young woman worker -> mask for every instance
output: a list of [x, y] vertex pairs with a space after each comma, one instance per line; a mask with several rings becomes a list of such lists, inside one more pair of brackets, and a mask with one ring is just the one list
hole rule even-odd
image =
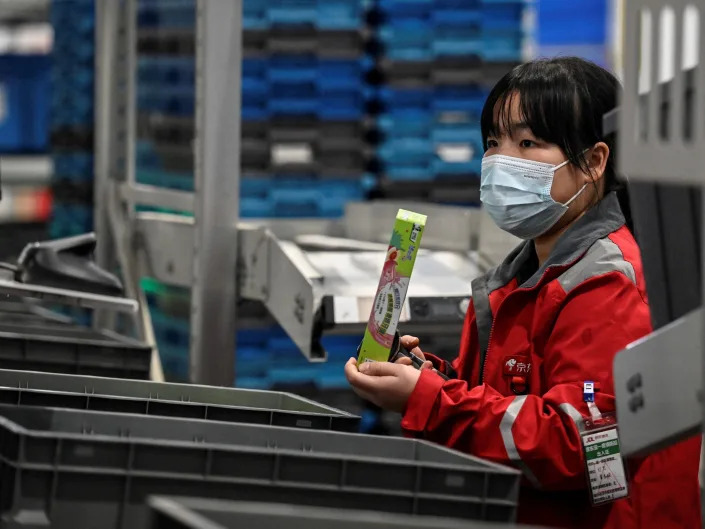
[[[592, 505], [580, 428], [595, 413], [615, 412], [612, 366], [615, 353], [652, 331], [639, 249], [629, 228], [627, 191], [618, 183], [615, 167], [615, 138], [602, 135], [602, 115], [616, 107], [620, 84], [608, 71], [576, 57], [534, 61], [517, 67], [498, 82], [490, 94], [480, 119], [486, 150], [482, 164], [481, 197], [484, 208], [501, 228], [525, 240], [495, 269], [472, 282], [472, 303], [467, 314], [458, 358], [451, 364], [423, 351], [417, 339], [405, 335], [402, 345], [427, 361], [419, 371], [406, 358], [397, 363], [365, 363], [358, 369], [354, 358], [346, 366], [347, 379], [358, 394], [381, 407], [402, 413], [402, 427], [407, 435], [434, 441], [461, 451], [520, 469], [523, 475], [518, 521], [554, 527], [597, 529], [692, 529], [700, 527], [700, 498], [697, 478], [700, 443], [699, 437], [643, 459], [626, 461], [630, 495], [602, 505]], [[594, 404], [585, 397], [585, 381], [595, 383]], [[450, 376], [446, 382], [433, 369]]]

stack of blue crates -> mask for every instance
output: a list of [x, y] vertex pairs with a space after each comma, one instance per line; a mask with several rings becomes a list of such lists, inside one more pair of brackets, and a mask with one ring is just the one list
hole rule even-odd
[[378, 0], [381, 85], [378, 93], [381, 113], [378, 119], [380, 141], [377, 151], [382, 186], [390, 190], [386, 196], [394, 196], [394, 190], [407, 189], [411, 186], [434, 187], [450, 182], [455, 186], [472, 186], [479, 172], [482, 153], [481, 136], [479, 132], [479, 116], [486, 90], [480, 83], [483, 43], [482, 22], [484, 17], [480, 0]]
[[[522, 50], [527, 30], [524, 20], [528, 0], [482, 0], [482, 37], [483, 41], [482, 54], [483, 60], [487, 62], [514, 63], [522, 61]], [[564, 5], [572, 5], [570, 2]]]
[[54, 169], [52, 188], [54, 197], [50, 227], [50, 237], [55, 238], [90, 232], [93, 225], [93, 201], [92, 197], [93, 173], [94, 60], [95, 10], [95, 0], [53, 0], [51, 7], [51, 19], [54, 30], [53, 64], [51, 74], [51, 111], [50, 116], [51, 146]]
[[[363, 33], [365, 11], [361, 0], [248, 0], [243, 3], [244, 44], [242, 70], [241, 217], [336, 217], [342, 214], [346, 201], [363, 199], [372, 182], [368, 170], [370, 150], [366, 143], [367, 107], [371, 92], [365, 78], [373, 63], [366, 55]], [[138, 3], [137, 180], [143, 183], [184, 190], [193, 190], [194, 155], [193, 151], [195, 94], [194, 29], [195, 11], [194, 0], [142, 0]], [[280, 327], [270, 320], [256, 328], [239, 331], [237, 337], [236, 386], [261, 389], [314, 387], [323, 391], [345, 387], [343, 365], [355, 349], [361, 336], [340, 337], [325, 341], [330, 355], [327, 363], [310, 364]], [[174, 381], [188, 379], [189, 320], [188, 293], [147, 280], [143, 284], [148, 296], [155, 333], [165, 374]]]
[[[362, 33], [365, 12], [362, 0], [248, 0], [244, 5], [244, 55], [242, 70], [241, 217], [336, 217], [342, 215], [346, 201], [364, 199], [373, 182], [368, 170], [370, 150], [361, 131], [371, 92], [364, 80], [373, 63], [366, 55]], [[138, 80], [139, 141], [137, 148], [137, 178], [144, 183], [186, 190], [193, 188], [193, 117], [195, 105], [195, 64], [193, 52], [193, 36], [195, 13], [194, 0], [141, 0], [139, 5], [140, 45]], [[155, 42], [160, 34], [172, 39], [171, 43]]]
[[472, 204], [477, 200], [477, 189], [483, 149], [480, 127], [480, 114], [488, 91], [501, 74], [520, 61], [524, 36], [523, 24], [524, 0], [377, 0], [380, 88], [378, 92], [380, 114], [378, 121], [380, 140], [377, 151], [381, 195], [392, 198], [413, 198], [415, 194], [436, 201]]
[[45, 153], [48, 147], [48, 128], [50, 72], [51, 61], [47, 55], [0, 55], [0, 97], [3, 102], [0, 118], [0, 153]]
[[[579, 56], [595, 62], [604, 67], [609, 67], [610, 61], [610, 48], [608, 35], [609, 15], [609, 2], [605, 0], [575, 0], [569, 3], [559, 0], [542, 0], [538, 5], [537, 30], [537, 41], [539, 54], [543, 56], [568, 55]], [[580, 12], [580, 16], [575, 15]]]
[[[322, 342], [329, 355], [327, 363], [309, 363], [282, 328], [271, 322], [265, 322], [261, 327], [239, 330], [236, 337], [237, 346], [236, 361], [236, 386], [253, 389], [295, 388], [300, 385], [321, 392], [344, 389], [347, 385], [343, 369], [345, 362], [353, 355], [361, 339], [359, 335], [325, 336]], [[152, 322], [164, 371], [170, 380], [187, 381], [189, 372], [189, 323], [186, 318], [188, 313], [188, 291], [161, 285], [152, 280], [142, 280], [150, 307]]]

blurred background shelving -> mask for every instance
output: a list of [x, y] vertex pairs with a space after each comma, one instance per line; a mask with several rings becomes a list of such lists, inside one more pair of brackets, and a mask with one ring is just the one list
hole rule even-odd
[[0, 178], [2, 182], [2, 200], [0, 204], [0, 258], [14, 257], [27, 241], [46, 238], [46, 225], [51, 207], [50, 177], [53, 171], [49, 151], [49, 136], [48, 132], [49, 114], [51, 53], [53, 45], [53, 30], [49, 22], [50, 0], [0, 0]]
[[[479, 202], [479, 172], [483, 148], [479, 125], [480, 110], [492, 85], [513, 66], [533, 56], [577, 54], [610, 66], [610, 0], [534, 0], [248, 0], [244, 3], [243, 34], [240, 216], [244, 218], [323, 219], [341, 217], [347, 202], [374, 198], [425, 201], [476, 206]], [[0, 165], [3, 199], [0, 203], [0, 254], [13, 256], [30, 240], [89, 232], [93, 225], [94, 108], [95, 104], [95, 0], [0, 0]], [[136, 127], [135, 164], [137, 182], [182, 190], [193, 190], [195, 64], [194, 57], [195, 0], [138, 0], [137, 9]], [[311, 365], [257, 304], [239, 307], [243, 327], [238, 333], [237, 386], [266, 389], [289, 389], [347, 409], [359, 405], [346, 388], [342, 366], [358, 343], [360, 334], [327, 337], [328, 363]], [[188, 291], [143, 279], [166, 377], [184, 381], [188, 372]], [[452, 359], [459, 338], [456, 332], [424, 338], [429, 350]], [[368, 429], [385, 428], [370, 411]], [[573, 16], [581, 10], [590, 20]]]

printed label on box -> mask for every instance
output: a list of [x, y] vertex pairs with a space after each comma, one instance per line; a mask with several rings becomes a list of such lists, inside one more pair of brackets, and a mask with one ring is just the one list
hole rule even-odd
[[367, 361], [387, 361], [404, 304], [416, 257], [426, 221], [426, 216], [399, 209], [377, 290], [358, 358], [358, 364]]

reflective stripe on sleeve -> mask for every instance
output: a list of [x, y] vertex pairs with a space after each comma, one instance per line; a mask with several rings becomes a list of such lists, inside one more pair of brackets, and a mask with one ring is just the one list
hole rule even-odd
[[510, 460], [515, 463], [526, 477], [535, 487], [540, 488], [540, 483], [534, 474], [521, 458], [516, 446], [513, 435], [512, 430], [513, 425], [518, 415], [526, 400], [527, 395], [516, 396], [505, 412], [500, 423], [500, 429], [505, 449]]
[[581, 414], [572, 404], [566, 402], [559, 405], [559, 408], [567, 415], [572, 419], [579, 431], [583, 424], [583, 417]]

